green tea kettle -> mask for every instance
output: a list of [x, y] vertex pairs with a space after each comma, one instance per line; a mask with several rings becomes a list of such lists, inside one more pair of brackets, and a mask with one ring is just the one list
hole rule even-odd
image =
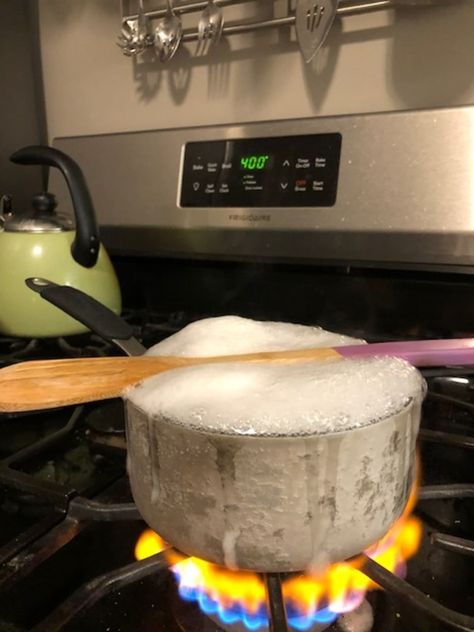
[[50, 278], [58, 284], [73, 286], [89, 294], [119, 315], [121, 308], [121, 297], [119, 284], [110, 260], [99, 239], [99, 233], [91, 197], [81, 169], [71, 158], [59, 150], [46, 146], [30, 146], [18, 150], [9, 158], [13, 162], [22, 165], [48, 165], [60, 169], [67, 183], [74, 208], [76, 228], [67, 216], [56, 212], [57, 203], [54, 195], [45, 191], [34, 196], [31, 209], [21, 213], [14, 210], [10, 196], [2, 196], [0, 203], [0, 333], [12, 336], [33, 338], [67, 336], [87, 331], [86, 327], [42, 299], [25, 285], [25, 279], [32, 277]]

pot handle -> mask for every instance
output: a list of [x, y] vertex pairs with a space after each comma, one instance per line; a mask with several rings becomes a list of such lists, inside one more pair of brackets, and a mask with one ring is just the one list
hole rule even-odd
[[71, 286], [59, 285], [45, 279], [37, 278], [29, 278], [24, 281], [28, 287], [39, 294], [43, 298], [80, 322], [104, 339], [113, 343], [130, 356], [140, 356], [147, 350], [133, 335], [133, 330], [131, 326], [107, 307], [89, 295]]
[[73, 204], [76, 222], [76, 235], [71, 248], [71, 252], [75, 261], [81, 265], [88, 268], [93, 267], [97, 261], [100, 246], [99, 233], [92, 201], [84, 176], [78, 164], [70, 157], [60, 150], [46, 146], [27, 146], [17, 151], [10, 156], [10, 161], [24, 165], [48, 165], [58, 168], [66, 180]]

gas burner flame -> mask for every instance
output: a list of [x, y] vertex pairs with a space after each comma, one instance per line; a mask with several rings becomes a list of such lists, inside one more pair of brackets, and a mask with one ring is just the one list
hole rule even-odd
[[[205, 614], [218, 617], [225, 626], [240, 623], [250, 632], [268, 628], [265, 585], [262, 576], [249, 571], [233, 571], [194, 557], [184, 558], [171, 551], [166, 554], [172, 570], [176, 578], [180, 595], [184, 600], [197, 602]], [[290, 629], [300, 632], [308, 631], [317, 624], [330, 624], [341, 614], [355, 610], [364, 600], [366, 591], [381, 588], [363, 574], [363, 556], [344, 562], [333, 564], [321, 573], [292, 574], [282, 581], [282, 588]], [[414, 488], [403, 514], [384, 537], [366, 550], [365, 554], [389, 571], [401, 576], [405, 574], [405, 561], [415, 554], [419, 547], [421, 536], [421, 522], [411, 514], [416, 501], [416, 488]], [[140, 535], [135, 548], [135, 559], [142, 560], [165, 549], [169, 546], [154, 531], [146, 530]]]

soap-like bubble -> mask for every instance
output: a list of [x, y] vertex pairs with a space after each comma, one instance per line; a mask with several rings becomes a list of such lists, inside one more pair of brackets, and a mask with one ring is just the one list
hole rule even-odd
[[195, 357], [250, 353], [261, 351], [275, 351], [287, 349], [301, 349], [315, 347], [330, 347], [364, 343], [364, 341], [327, 331], [321, 328], [288, 323], [261, 321], [257, 321], [236, 316], [215, 317], [197, 321], [187, 326], [180, 331], [147, 350], [148, 355], [169, 355], [185, 357]]
[[[420, 397], [423, 389], [423, 379], [417, 370], [405, 361], [390, 356], [365, 359], [350, 359], [327, 362], [265, 363], [230, 363], [201, 365], [165, 372], [146, 380], [125, 394], [133, 403], [152, 416], [156, 416], [206, 432], [247, 435], [288, 436], [331, 433], [365, 426], [398, 412], [413, 399]], [[295, 348], [334, 346], [362, 342], [316, 328], [282, 323], [260, 323], [235, 317], [225, 317], [197, 322], [154, 347], [150, 352], [159, 355], [204, 356]]]

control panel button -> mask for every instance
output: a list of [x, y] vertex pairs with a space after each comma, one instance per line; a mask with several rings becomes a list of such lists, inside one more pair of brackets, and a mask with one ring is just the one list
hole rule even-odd
[[295, 169], [309, 169], [311, 164], [309, 158], [297, 158], [295, 167], [297, 168]]
[[296, 193], [297, 192], [305, 192], [307, 189], [307, 181], [304, 179], [298, 179], [300, 180], [296, 180], [294, 189]]

